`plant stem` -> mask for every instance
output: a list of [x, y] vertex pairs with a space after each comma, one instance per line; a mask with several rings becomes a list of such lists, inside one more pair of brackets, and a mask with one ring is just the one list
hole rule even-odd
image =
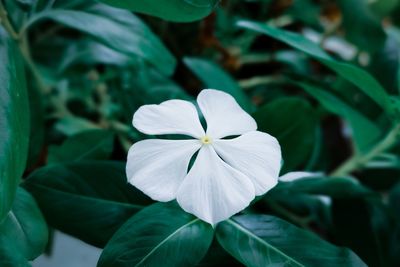
[[45, 85], [32, 59], [30, 52], [27, 33], [26, 31], [23, 33], [17, 33], [11, 24], [8, 18], [8, 14], [2, 1], [0, 0], [0, 23], [4, 26], [5, 30], [9, 33], [11, 37], [17, 41], [22, 55], [24, 59], [26, 64], [31, 71], [33, 75], [37, 82], [38, 86], [43, 93], [48, 93], [48, 89]]
[[49, 89], [45, 84], [38, 69], [37, 69], [35, 64], [32, 58], [30, 51], [28, 39], [27, 32], [22, 35], [20, 39], [19, 46], [21, 53], [22, 54], [26, 64], [30, 70], [34, 77], [37, 83], [37, 85], [40, 90], [43, 94], [47, 94], [51, 92], [50, 91]]
[[381, 154], [392, 147], [399, 140], [400, 136], [400, 125], [397, 125], [392, 129], [386, 137], [369, 151], [365, 154], [359, 154], [355, 155], [331, 173], [331, 176], [337, 176], [335, 177], [345, 176], [358, 169], [366, 164], [371, 160], [377, 156]]
[[20, 36], [19, 35], [14, 29], [11, 23], [8, 18], [8, 14], [6, 10], [2, 1], [0, 0], [0, 22], [4, 27], [5, 29], [10, 35], [13, 39], [18, 40]]

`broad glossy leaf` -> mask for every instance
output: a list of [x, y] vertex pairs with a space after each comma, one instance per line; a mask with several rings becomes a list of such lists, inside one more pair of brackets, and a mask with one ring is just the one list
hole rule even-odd
[[0, 223], [6, 214], [10, 209], [13, 202], [17, 187], [25, 169], [28, 150], [29, 134], [29, 110], [23, 62], [16, 44], [4, 31], [0, 26], [0, 119]]
[[180, 267], [193, 266], [203, 258], [211, 244], [214, 231], [210, 225], [181, 210], [179, 206], [173, 202], [167, 203], [157, 203], [144, 209], [135, 215], [124, 224], [113, 237], [104, 249], [98, 264], [99, 267], [107, 267], [111, 266], [116, 267], [144, 266], [155, 267], [159, 266], [172, 267]]
[[102, 5], [96, 5], [83, 10], [54, 9], [41, 12], [31, 18], [27, 25], [30, 27], [37, 22], [45, 20], [53, 20], [67, 27], [72, 28], [87, 34], [106, 45], [129, 56], [134, 59], [143, 59], [153, 65], [167, 75], [173, 74], [175, 68], [176, 60], [159, 39], [139, 18], [127, 11], [116, 9], [110, 7], [106, 8]]
[[332, 197], [337, 198], [354, 197], [367, 196], [373, 196], [375, 193], [362, 185], [357, 180], [350, 178], [322, 177], [315, 177], [311, 178], [305, 178], [290, 182], [281, 182], [274, 188], [269, 192], [268, 197], [273, 195], [288, 194], [302, 193], [316, 195], [323, 195]]
[[285, 97], [271, 102], [257, 110], [253, 115], [257, 122], [259, 130], [270, 134], [276, 137], [279, 141], [282, 148], [284, 163], [284, 171], [292, 170], [308, 160], [314, 147], [318, 124], [318, 119], [315, 111], [308, 102], [300, 98], [294, 97]]
[[219, 224], [216, 233], [219, 242], [228, 252], [245, 265], [250, 267], [269, 266], [325, 266], [327, 267], [366, 266], [357, 256], [348, 249], [337, 247], [325, 241], [308, 231], [299, 228], [287, 222], [276, 217], [264, 215], [244, 215], [235, 217]]
[[210, 14], [216, 5], [220, 0], [148, 0], [144, 1], [126, 0], [100, 0], [103, 2], [115, 6], [150, 15], [159, 17], [166, 20], [178, 22], [189, 22], [193, 21], [198, 20]]
[[252, 111], [254, 107], [247, 96], [239, 86], [237, 82], [225, 71], [221, 67], [214, 63], [208, 60], [199, 58], [192, 58], [188, 57], [184, 58], [184, 62], [195, 75], [204, 83], [205, 87], [210, 88], [217, 89], [228, 93], [233, 96], [242, 108], [248, 111]]
[[91, 244], [102, 247], [120, 226], [135, 213], [151, 202], [147, 197], [127, 183], [124, 163], [109, 161], [84, 161], [78, 163], [60, 164], [42, 168], [31, 174], [24, 183], [24, 187], [33, 194], [50, 225], [67, 233], [75, 236]]
[[8, 240], [10, 246], [14, 246], [19, 250], [13, 252], [22, 254], [27, 260], [32, 260], [39, 256], [45, 249], [48, 239], [48, 229], [43, 216], [33, 197], [28, 192], [21, 188], [18, 188], [17, 194], [11, 210], [3, 222], [0, 226], [0, 233], [1, 239]]
[[28, 85], [28, 93], [30, 113], [30, 127], [29, 146], [29, 150], [27, 164], [28, 162], [27, 169], [29, 170], [33, 168], [38, 162], [41, 158], [44, 149], [45, 143], [45, 110], [44, 103], [45, 101], [39, 88], [37, 81], [33, 75], [34, 74], [27, 72], [27, 80], [31, 81]]
[[337, 61], [330, 56], [315, 43], [298, 34], [270, 26], [266, 24], [244, 20], [239, 20], [237, 25], [242, 28], [265, 34], [286, 44], [307, 54], [320, 62], [356, 86], [390, 114], [392, 113], [392, 105], [389, 97], [385, 90], [377, 80], [367, 72], [360, 68], [353, 65]]
[[19, 248], [16, 247], [10, 240], [3, 238], [0, 235], [0, 266], [5, 267], [31, 267], [31, 266], [28, 261], [22, 253], [19, 253]]
[[48, 161], [51, 163], [70, 162], [74, 161], [91, 160], [104, 160], [108, 159], [112, 152], [113, 148], [113, 143], [114, 137], [113, 133], [105, 130], [92, 130], [76, 134], [68, 138], [62, 145], [58, 146], [54, 146], [50, 147]]
[[295, 83], [301, 87], [312, 96], [318, 100], [326, 109], [335, 114], [346, 119], [350, 124], [353, 131], [354, 139], [356, 146], [359, 151], [365, 151], [380, 137], [382, 133], [379, 127], [365, 116], [355, 109], [341, 100], [337, 97], [327, 91], [317, 87], [310, 84], [302, 83]]

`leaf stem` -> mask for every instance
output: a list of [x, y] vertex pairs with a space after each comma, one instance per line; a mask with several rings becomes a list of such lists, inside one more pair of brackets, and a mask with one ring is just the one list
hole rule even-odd
[[345, 176], [358, 169], [364, 166], [371, 160], [378, 156], [392, 147], [393, 147], [400, 138], [400, 125], [397, 125], [392, 129], [386, 137], [369, 151], [365, 154], [357, 154], [353, 156], [343, 164], [331, 173], [331, 176], [337, 176], [335, 177]]
[[4, 27], [6, 31], [10, 34], [13, 39], [18, 40], [19, 40], [20, 36], [19, 35], [14, 29], [8, 17], [8, 13], [5, 8], [3, 2], [0, 0], [0, 22]]
[[35, 64], [32, 58], [30, 51], [28, 39], [27, 32], [22, 35], [20, 39], [19, 46], [21, 53], [24, 59], [26, 64], [30, 70], [34, 77], [37, 83], [37, 85], [40, 90], [43, 94], [47, 94], [51, 92], [50, 91], [49, 89], [45, 84], [40, 73]]

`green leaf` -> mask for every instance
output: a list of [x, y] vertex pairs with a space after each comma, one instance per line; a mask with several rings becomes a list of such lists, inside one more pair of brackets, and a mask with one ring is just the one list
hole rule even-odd
[[101, 130], [100, 126], [92, 122], [87, 119], [80, 117], [70, 116], [66, 116], [57, 121], [55, 125], [55, 128], [62, 133], [68, 136], [71, 136], [85, 132], [93, 130]]
[[48, 241], [48, 228], [42, 215], [32, 196], [22, 188], [18, 188], [15, 200], [12, 209], [0, 226], [0, 266], [10, 267], [21, 266], [21, 267], [30, 266], [27, 260], [32, 260], [34, 259], [44, 252], [46, 246]]
[[355, 109], [350, 106], [332, 94], [327, 91], [312, 85], [304, 83], [296, 83], [295, 84], [301, 87], [312, 96], [318, 100], [327, 110], [337, 115], [346, 119], [350, 124], [353, 131], [355, 144], [359, 151], [365, 151], [380, 137], [382, 133], [380, 129], [377, 125]]
[[122, 105], [122, 111], [127, 123], [131, 123], [133, 114], [140, 106], [148, 104], [160, 104], [161, 102], [173, 99], [181, 99], [191, 101], [194, 99], [187, 92], [171, 79], [162, 75], [155, 70], [146, 66], [137, 66], [133, 71], [129, 70], [124, 73], [121, 83], [116, 85], [115, 89], [118, 93], [119, 100]]
[[111, 154], [113, 149], [113, 145], [114, 137], [113, 133], [105, 130], [92, 130], [79, 133], [68, 138], [62, 145], [58, 146], [50, 146], [48, 160], [51, 163], [57, 163], [73, 161], [92, 160], [105, 160], [109, 158]]
[[69, 45], [59, 65], [59, 73], [63, 72], [69, 68], [78, 65], [86, 65], [90, 66], [98, 64], [111, 65], [121, 66], [123, 67], [133, 65], [136, 61], [122, 53], [110, 48], [109, 47], [97, 42], [89, 40], [81, 40], [83, 41], [72, 43]]
[[0, 27], [0, 58], [1, 60], [0, 71], [0, 166], [0, 223], [10, 209], [14, 199], [17, 187], [24, 171], [28, 152], [29, 132], [29, 108], [27, 98], [27, 93], [23, 61], [15, 42], [4, 32], [3, 28]]
[[324, 51], [315, 43], [298, 34], [273, 27], [266, 24], [243, 20], [239, 20], [237, 24], [240, 27], [267, 35], [303, 52], [317, 60], [356, 86], [361, 90], [379, 105], [387, 112], [390, 114], [392, 113], [392, 107], [389, 95], [385, 91], [385, 90], [378, 81], [367, 72], [360, 68], [352, 65], [335, 60]]
[[198, 20], [205, 17], [211, 13], [219, 0], [148, 0], [144, 1], [126, 0], [100, 0], [103, 2], [114, 6], [131, 10], [137, 12], [159, 17], [166, 20], [170, 21], [179, 22], [189, 22], [193, 21]]
[[343, 27], [347, 39], [362, 49], [370, 52], [374, 52], [382, 48], [386, 39], [386, 35], [383, 29], [381, 21], [375, 16], [370, 9], [369, 4], [367, 0], [338, 0], [337, 3], [342, 12]]
[[148, 266], [183, 267], [195, 265], [203, 258], [211, 244], [213, 237], [213, 229], [210, 225], [196, 218], [180, 209], [176, 203], [170, 202], [168, 203], [157, 203], [143, 210], [135, 215], [124, 224], [112, 238], [103, 251], [98, 264], [99, 267], [106, 267], [111, 266], [115, 267]]
[[245, 265], [250, 267], [269, 266], [325, 266], [327, 267], [366, 266], [357, 256], [348, 249], [337, 247], [321, 239], [312, 233], [301, 229], [287, 222], [272, 216], [262, 215], [244, 215], [235, 217], [219, 224], [216, 233], [219, 242], [228, 252]]
[[290, 182], [281, 182], [267, 194], [268, 197], [276, 195], [300, 193], [316, 195], [323, 195], [332, 197], [337, 198], [354, 197], [365, 196], [371, 196], [375, 194], [370, 190], [362, 185], [356, 180], [351, 178], [321, 177], [314, 177], [310, 178], [305, 178], [297, 180]]
[[30, 27], [37, 22], [45, 20], [52, 20], [59, 23], [87, 34], [106, 45], [135, 59], [141, 58], [153, 65], [166, 75], [171, 75], [174, 71], [176, 64], [176, 60], [159, 39], [139, 18], [127, 11], [115, 9], [110, 7], [106, 8], [102, 5], [96, 5], [84, 10], [77, 10], [57, 9], [49, 10], [39, 13], [31, 18], [27, 24]]
[[50, 225], [67, 233], [75, 236], [88, 243], [101, 247], [105, 244], [119, 227], [130, 217], [145, 206], [152, 202], [140, 192], [127, 183], [124, 163], [109, 161], [82, 161], [82, 162], [54, 165], [42, 168], [32, 173], [24, 183], [24, 187], [33, 194]]
[[31, 267], [31, 266], [28, 261], [23, 254], [18, 252], [18, 249], [10, 240], [0, 237], [0, 266], [5, 267]]
[[195, 58], [185, 57], [184, 61], [186, 65], [204, 84], [207, 88], [211, 88], [223, 91], [228, 93], [233, 96], [242, 108], [247, 111], [252, 111], [254, 108], [254, 106], [235, 80], [218, 65], [210, 61], [203, 59], [199, 58]]
[[29, 11], [33, 6], [35, 4], [36, 0], [15, 0], [18, 5], [25, 11]]
[[257, 122], [259, 130], [270, 134], [277, 138], [281, 145], [284, 162], [284, 170], [288, 171], [294, 169], [308, 160], [313, 150], [317, 132], [318, 122], [317, 112], [310, 106], [308, 102], [300, 98], [294, 97], [284, 97], [271, 102], [262, 107], [253, 114], [253, 116]]

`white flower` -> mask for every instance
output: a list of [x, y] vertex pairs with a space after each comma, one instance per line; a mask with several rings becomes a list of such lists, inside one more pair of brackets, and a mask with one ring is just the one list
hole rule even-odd
[[[264, 194], [277, 184], [281, 160], [281, 152], [279, 143], [275, 138], [265, 133], [257, 131], [257, 125], [254, 119], [239, 106], [232, 96], [221, 91], [207, 89], [198, 94], [197, 103], [207, 123], [206, 133], [201, 125], [196, 107], [191, 102], [180, 100], [170, 100], [157, 105], [145, 105], [138, 109], [133, 118], [133, 126], [145, 134], [154, 135], [175, 134], [188, 135], [194, 139], [176, 140], [152, 139], [137, 142], [129, 150], [126, 172], [130, 183], [155, 200], [167, 202], [176, 199], [184, 210], [213, 225], [230, 217], [247, 207], [256, 196]], [[188, 172], [189, 163], [197, 151], [198, 153], [193, 165]], [[235, 138], [223, 139], [223, 137], [240, 136]]]

